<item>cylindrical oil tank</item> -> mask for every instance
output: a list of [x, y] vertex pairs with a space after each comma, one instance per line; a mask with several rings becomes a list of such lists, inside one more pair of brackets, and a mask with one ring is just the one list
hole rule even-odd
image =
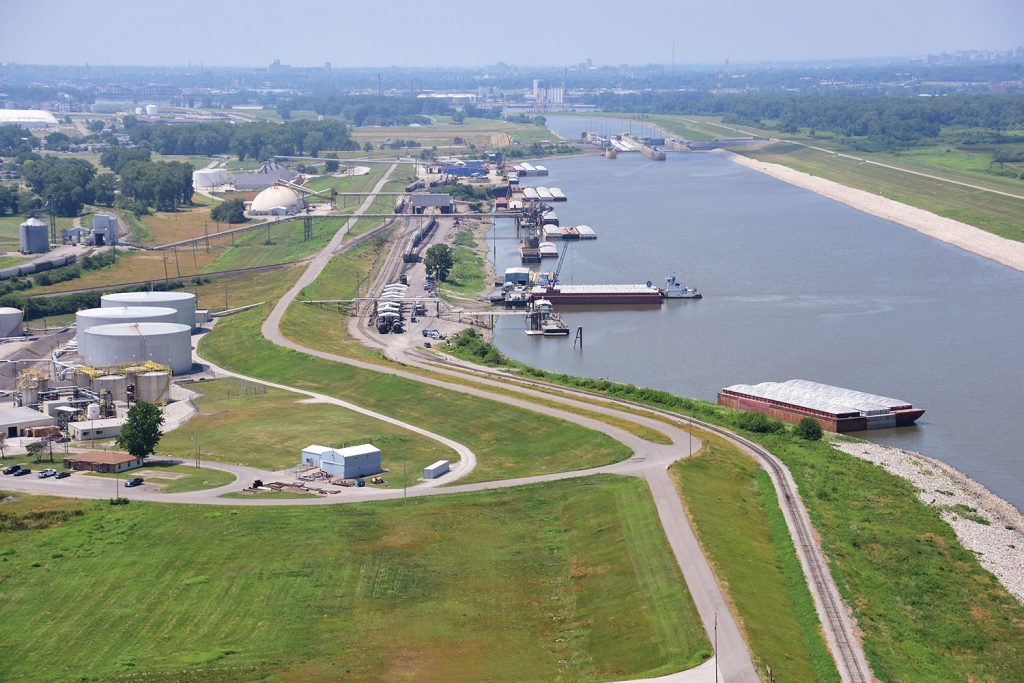
[[128, 380], [126, 376], [118, 374], [98, 377], [95, 381], [94, 386], [96, 393], [102, 397], [109, 391], [109, 401], [126, 401]]
[[90, 366], [114, 366], [143, 361], [151, 361], [170, 367], [175, 374], [188, 372], [192, 367], [191, 348], [191, 327], [174, 323], [155, 322], [136, 322], [93, 326], [82, 334], [88, 339], [83, 357]]
[[23, 313], [20, 309], [8, 307], [0, 308], [0, 337], [10, 337], [22, 335]]
[[76, 387], [83, 388], [91, 388], [93, 379], [91, 375], [85, 372], [76, 372], [74, 378], [74, 383]]
[[135, 400], [155, 404], [163, 404], [168, 400], [170, 387], [170, 376], [165, 372], [154, 371], [142, 374], [137, 377], [135, 392]]
[[39, 253], [45, 253], [49, 251], [49, 228], [47, 224], [35, 217], [31, 217], [20, 225], [19, 232], [20, 236], [21, 252], [26, 254]]
[[100, 405], [97, 403], [91, 403], [87, 405], [86, 416], [87, 420], [93, 420], [100, 419]]
[[194, 294], [183, 292], [157, 291], [153, 292], [137, 292], [108, 294], [101, 297], [101, 307], [165, 307], [174, 308], [178, 313], [175, 323], [193, 327], [195, 322], [196, 299]]
[[77, 340], [79, 353], [83, 356], [87, 355], [90, 338], [82, 333], [94, 326], [123, 323], [142, 322], [161, 322], [176, 323], [178, 319], [178, 310], [168, 307], [144, 306], [123, 306], [117, 307], [110, 306], [106, 307], [81, 310], [76, 313]]

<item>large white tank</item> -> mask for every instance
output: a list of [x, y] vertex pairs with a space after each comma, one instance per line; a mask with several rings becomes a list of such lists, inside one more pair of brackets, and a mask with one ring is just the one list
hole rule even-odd
[[125, 306], [115, 307], [114, 306], [81, 310], [76, 313], [76, 322], [79, 353], [84, 356], [87, 352], [90, 339], [82, 333], [94, 326], [101, 325], [136, 322], [165, 322], [174, 323], [178, 321], [178, 312], [175, 308], [152, 306]]
[[23, 313], [20, 309], [8, 307], [0, 308], [0, 337], [8, 337], [17, 336], [22, 335]]
[[128, 381], [126, 375], [107, 375], [96, 378], [94, 385], [94, 389], [99, 396], [103, 397], [108, 392], [110, 393], [109, 401], [127, 401], [127, 389]]
[[169, 396], [170, 382], [170, 376], [165, 372], [154, 371], [138, 375], [136, 379], [135, 392], [135, 400], [155, 404], [162, 404], [166, 402]]
[[149, 104], [145, 106], [146, 115], [150, 117], [156, 117], [159, 113], [159, 109], [157, 105]]
[[157, 322], [135, 322], [92, 326], [81, 335], [87, 338], [87, 351], [82, 354], [87, 364], [94, 366], [113, 366], [146, 360], [169, 366], [174, 374], [188, 372], [192, 367], [191, 348], [191, 327], [175, 323]]
[[86, 418], [89, 420], [93, 420], [100, 419], [100, 405], [97, 403], [91, 403], [87, 405]]
[[153, 291], [155, 292], [139, 292], [107, 294], [101, 297], [101, 308], [134, 306], [174, 308], [178, 313], [176, 323], [193, 327], [195, 322], [195, 295], [187, 292]]

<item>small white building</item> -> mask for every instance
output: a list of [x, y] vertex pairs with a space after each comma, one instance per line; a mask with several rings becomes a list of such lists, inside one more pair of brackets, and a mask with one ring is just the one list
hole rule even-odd
[[450, 464], [448, 460], [440, 460], [423, 469], [423, 479], [428, 480], [437, 479], [450, 471]]
[[0, 409], [0, 431], [6, 438], [14, 438], [25, 434], [28, 429], [35, 427], [45, 427], [54, 425], [55, 421], [53, 417], [27, 407], [5, 407]]
[[105, 440], [114, 438], [120, 434], [121, 429], [126, 422], [126, 418], [100, 418], [102, 419], [77, 421], [68, 423], [68, 433], [73, 440], [80, 441], [99, 439]]
[[363, 444], [345, 448], [337, 449], [316, 445], [311, 445], [301, 451], [302, 463], [319, 469], [330, 476], [348, 479], [359, 478], [378, 474], [382, 472], [381, 461], [381, 451], [371, 444]]

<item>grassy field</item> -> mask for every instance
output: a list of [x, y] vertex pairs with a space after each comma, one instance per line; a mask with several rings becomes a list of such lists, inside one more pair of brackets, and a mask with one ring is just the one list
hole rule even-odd
[[[831, 571], [847, 604], [852, 606], [873, 671], [880, 680], [919, 681], [973, 680], [1024, 681], [1024, 649], [1017, 647], [1024, 632], [1024, 606], [1017, 602], [959, 541], [936, 509], [920, 502], [911, 484], [869, 463], [838, 452], [826, 443], [805, 441], [787, 433], [778, 435], [744, 434], [780, 457], [792, 472], [830, 562]], [[526, 376], [652, 405], [736, 430], [737, 412], [724, 407], [652, 389], [541, 371], [512, 363], [503, 368], [514, 371], [518, 368]]]
[[[466, 118], [463, 124], [455, 124], [447, 122], [415, 127], [403, 126], [380, 127], [374, 126], [352, 127], [351, 132], [353, 139], [362, 144], [370, 141], [376, 148], [383, 142], [390, 139], [416, 140], [422, 147], [403, 150], [403, 153], [415, 153], [421, 148], [437, 147], [439, 152], [447, 152], [448, 146], [457, 147], [472, 144], [479, 148], [493, 149], [507, 147], [515, 140], [523, 144], [544, 141], [553, 141], [557, 139], [550, 130], [531, 124], [516, 123], [495, 119]], [[459, 137], [463, 143], [453, 142]]]
[[699, 434], [705, 445], [697, 456], [678, 462], [670, 468], [702, 545], [711, 562], [745, 634], [757, 668], [763, 675], [770, 666], [776, 680], [813, 682], [838, 681], [838, 674], [821, 635], [820, 624], [771, 482], [767, 474], [737, 448], [719, 437], [704, 432]]
[[300, 450], [313, 443], [335, 447], [371, 443], [381, 449], [383, 468], [391, 470], [388, 479], [400, 486], [403, 463], [407, 465], [411, 483], [415, 482], [424, 467], [441, 459], [455, 460], [458, 456], [441, 444], [378, 420], [328, 404], [304, 403], [306, 397], [272, 388], [261, 387], [240, 380], [225, 379], [193, 384], [188, 387], [203, 394], [196, 402], [201, 415], [165, 435], [160, 444], [159, 453], [186, 459], [194, 456], [194, 437], [199, 436], [203, 459], [233, 463], [274, 470], [298, 465]]
[[208, 272], [286, 263], [309, 257], [321, 250], [344, 224], [347, 219], [334, 217], [314, 217], [312, 239], [305, 241], [304, 236], [304, 225], [301, 219], [277, 221], [237, 235], [232, 238], [223, 238], [222, 251], [203, 270]]
[[193, 195], [193, 205], [190, 209], [168, 212], [159, 211], [137, 219], [142, 226], [141, 232], [136, 238], [139, 243], [147, 246], [152, 245], [166, 244], [215, 233], [228, 228], [242, 227], [237, 225], [218, 224], [210, 218], [211, 209], [218, 203], [203, 195]]
[[374, 372], [322, 360], [275, 346], [262, 338], [258, 329], [267, 311], [253, 310], [233, 316], [219, 323], [215, 331], [201, 342], [201, 353], [212, 362], [250, 375], [346, 399], [364, 407], [380, 411], [459, 441], [475, 451], [479, 465], [465, 481], [485, 481], [591, 467], [621, 460], [630, 454], [625, 447], [602, 434], [545, 416], [393, 376], [384, 371]]
[[[604, 680], [661, 674], [695, 665], [711, 653], [643, 481], [603, 477], [516, 489], [341, 507], [218, 508], [137, 503], [115, 507], [104, 503], [21, 496], [0, 503], [0, 640], [6, 643], [0, 678], [21, 681], [56, 681], [143, 678], [150, 681], [337, 680]], [[50, 607], [60, 605], [59, 620]]]
[[448, 278], [440, 285], [439, 290], [442, 296], [453, 295], [460, 297], [472, 297], [480, 294], [490, 289], [490, 283], [485, 281], [485, 274], [486, 262], [484, 257], [480, 255], [478, 239], [486, 233], [487, 225], [481, 225], [474, 235], [474, 230], [469, 228], [462, 228], [456, 233], [452, 247], [454, 265]]
[[262, 272], [258, 274], [247, 274], [215, 279], [196, 288], [190, 286], [189, 290], [197, 294], [197, 307], [220, 311], [267, 301], [269, 305], [285, 293], [301, 272], [301, 266], [293, 266], [278, 270]]
[[[0, 252], [4, 251], [17, 252], [20, 248], [20, 237], [19, 226], [28, 219], [25, 215], [9, 215], [0, 217]], [[58, 239], [61, 230], [73, 227], [75, 218], [57, 216], [56, 221], [58, 233]], [[44, 210], [37, 213], [39, 219], [48, 224], [49, 219]]]
[[[130, 477], [143, 477], [146, 484], [155, 484], [160, 486], [160, 491], [164, 493], [176, 493], [215, 488], [226, 485], [235, 480], [234, 475], [224, 471], [184, 464], [172, 465], [161, 463], [150, 463], [138, 469], [117, 474], [81, 473], [73, 476], [84, 476], [110, 478], [116, 478], [122, 481]], [[191, 460], [193, 454], [191, 450], [180, 455], [183, 459]], [[158, 455], [164, 455], [163, 443], [167, 436], [161, 442]], [[54, 469], [64, 469], [55, 465]]]

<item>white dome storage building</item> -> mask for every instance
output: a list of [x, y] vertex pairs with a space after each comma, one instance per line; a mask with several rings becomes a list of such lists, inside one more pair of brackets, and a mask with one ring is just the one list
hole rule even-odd
[[105, 307], [82, 310], [76, 313], [76, 320], [77, 336], [79, 353], [85, 355], [90, 338], [82, 333], [95, 326], [124, 323], [141, 322], [160, 322], [175, 323], [178, 319], [178, 310], [169, 307], [141, 306], [122, 306], [118, 307]]
[[192, 366], [191, 345], [191, 327], [174, 323], [154, 322], [135, 322], [92, 326], [82, 334], [87, 340], [87, 350], [81, 353], [87, 364], [100, 367], [122, 365], [134, 362], [149, 361], [170, 367], [174, 375], [190, 371]]
[[261, 191], [253, 200], [250, 206], [249, 213], [255, 215], [279, 215], [299, 213], [304, 207], [304, 202], [295, 190], [281, 186], [271, 186]]
[[187, 292], [155, 291], [153, 292], [137, 292], [106, 294], [101, 297], [101, 307], [165, 307], [172, 308], [177, 311], [176, 323], [186, 325], [191, 329], [195, 325], [196, 295]]
[[10, 337], [22, 335], [23, 330], [23, 325], [24, 315], [22, 310], [10, 307], [4, 307], [0, 309], [0, 337]]

